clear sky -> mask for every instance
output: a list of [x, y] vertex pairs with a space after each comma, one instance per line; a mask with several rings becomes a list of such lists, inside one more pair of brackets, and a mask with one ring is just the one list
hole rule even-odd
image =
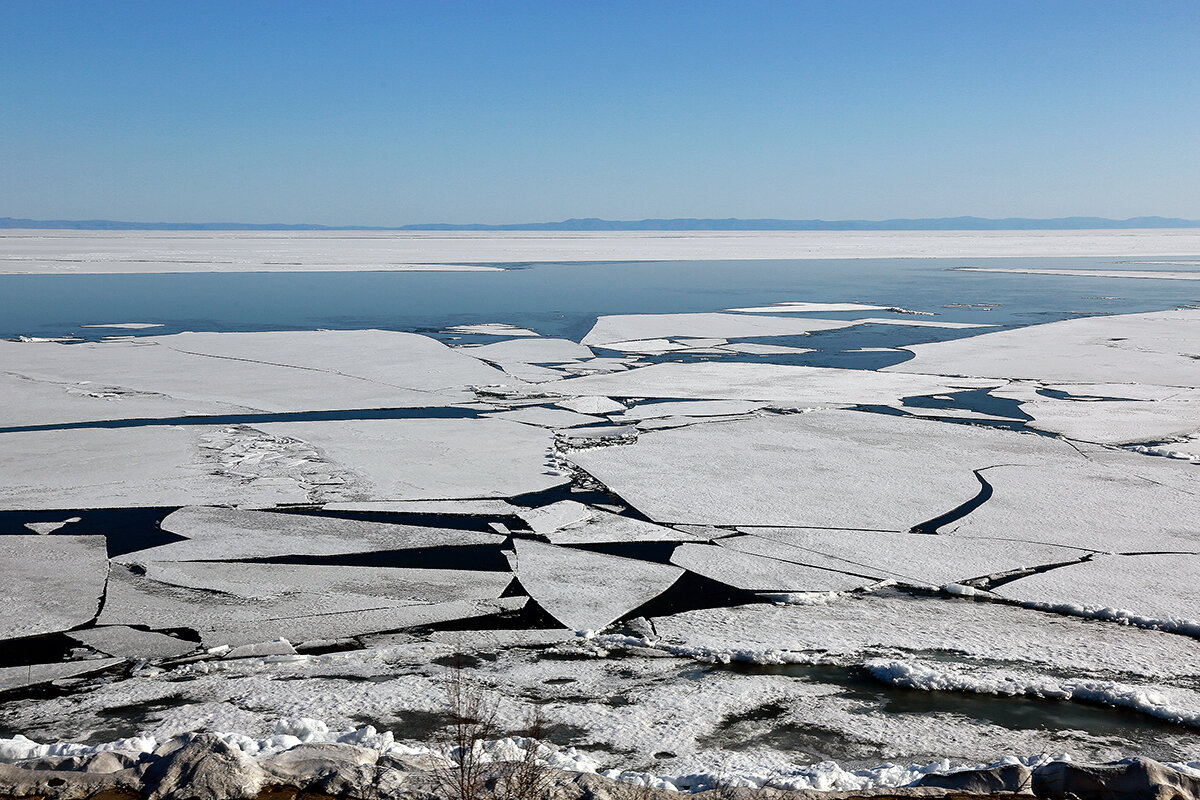
[[422, 222], [521, 222], [592, 216], [611, 218], [684, 217], [868, 218], [952, 216], [1162, 215], [1200, 218], [1200, 2], [1014, 0], [765, 2], [503, 2], [241, 2], [3, 0], [0, 4], [0, 216], [389, 225]]

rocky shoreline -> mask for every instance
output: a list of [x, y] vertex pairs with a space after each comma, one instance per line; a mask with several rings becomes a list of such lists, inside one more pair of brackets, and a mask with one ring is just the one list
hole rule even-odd
[[[456, 761], [431, 753], [404, 755], [343, 743], [306, 743], [258, 760], [212, 734], [193, 734], [170, 740], [151, 752], [135, 754], [110, 749], [84, 756], [44, 757], [0, 765], [0, 800], [117, 800], [121, 798], [155, 800], [383, 800], [390, 798], [476, 800], [666, 800], [681, 793], [595, 774], [560, 770], [517, 754], [517, 760], [478, 761], [467, 787]], [[707, 800], [846, 800], [857, 797], [973, 797], [1021, 796], [1046, 798], [1191, 800], [1200, 797], [1200, 777], [1150, 759], [1134, 758], [1100, 765], [1055, 761], [1031, 769], [1019, 763], [1002, 763], [987, 768], [928, 774], [910, 786], [847, 791], [788, 790], [734, 786], [717, 781], [691, 793]], [[513, 766], [522, 764], [532, 770], [525, 784], [512, 783]]]

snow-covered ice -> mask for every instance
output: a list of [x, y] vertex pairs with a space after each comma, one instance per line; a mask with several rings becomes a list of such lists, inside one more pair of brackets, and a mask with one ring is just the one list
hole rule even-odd
[[[929, 768], [876, 766], [889, 759], [994, 759], [998, 753], [1075, 752], [1098, 758], [1145, 751], [1180, 759], [1200, 741], [1187, 727], [1200, 720], [1194, 637], [1200, 635], [1193, 561], [1200, 557], [1200, 473], [1186, 455], [1196, 433], [1195, 310], [1079, 319], [911, 347], [917, 358], [881, 372], [764, 363], [806, 348], [735, 340], [879, 324], [963, 328], [967, 323], [889, 317], [825, 320], [771, 313], [915, 313], [887, 305], [790, 302], [720, 313], [602, 316], [582, 344], [499, 322], [444, 329], [501, 341], [449, 347], [428, 336], [382, 331], [179, 334], [88, 343], [0, 342], [7, 427], [45, 427], [0, 433], [0, 509], [11, 511], [15, 534], [0, 536], [7, 638], [47, 634], [50, 647], [79, 644], [62, 664], [25, 664], [51, 657], [10, 650], [0, 676], [3, 688], [74, 677], [88, 681], [88, 691], [0, 704], [0, 726], [97, 742], [118, 723], [161, 737], [198, 729], [223, 730], [244, 751], [273, 754], [294, 740], [394, 742], [392, 731], [436, 728], [443, 666], [456, 649], [477, 654], [469, 670], [498, 699], [500, 718], [513, 725], [536, 703], [588, 769], [633, 770], [654, 784], [696, 789], [718, 769], [754, 781], [784, 767], [796, 785], [863, 787], [925, 775]], [[107, 560], [103, 537], [71, 535], [106, 523], [95, 509], [161, 507], [164, 537], [128, 553], [121, 528], [104, 529], [119, 555]], [[1048, 726], [1029, 726], [991, 697], [1079, 704], [1088, 723], [1039, 705]], [[1107, 727], [1102, 706], [1121, 706], [1164, 728]], [[1023, 432], [987, 427], [992, 420], [1019, 427], [1022, 415], [971, 390], [983, 390], [1032, 417]], [[674, 361], [734, 353], [765, 356], [755, 363]], [[596, 358], [588, 343], [663, 359]], [[877, 771], [807, 764], [832, 757]]]

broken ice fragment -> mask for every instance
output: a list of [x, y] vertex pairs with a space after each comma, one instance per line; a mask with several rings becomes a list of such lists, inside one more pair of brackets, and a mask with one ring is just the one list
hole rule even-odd
[[569, 628], [576, 630], [599, 630], [652, 599], [667, 588], [683, 573], [676, 567], [545, 544], [527, 539], [516, 539], [515, 543], [515, 571], [523, 586], [542, 608]]
[[62, 535], [47, 536], [27, 535], [0, 536], [0, 573], [4, 576], [0, 584], [0, 640], [57, 632], [83, 625], [95, 617], [102, 602], [108, 570], [106, 543], [104, 536]]

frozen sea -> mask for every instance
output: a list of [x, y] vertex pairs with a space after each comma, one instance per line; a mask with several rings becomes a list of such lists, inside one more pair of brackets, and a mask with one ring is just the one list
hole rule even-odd
[[295, 730], [315, 741], [350, 737], [378, 748], [429, 743], [446, 722], [439, 681], [458, 650], [515, 735], [530, 706], [546, 710], [552, 741], [578, 769], [629, 771], [689, 787], [686, 775], [719, 774], [833, 789], [905, 784], [933, 766], [1145, 755], [1180, 763], [1200, 761], [1200, 596], [1200, 294], [1196, 256], [1122, 256], [462, 262], [452, 270], [0, 274], [0, 542], [6, 610], [0, 617], [0, 758], [11, 760], [123, 740], [133, 749], [193, 730], [218, 730], [251, 754], [277, 752]]

